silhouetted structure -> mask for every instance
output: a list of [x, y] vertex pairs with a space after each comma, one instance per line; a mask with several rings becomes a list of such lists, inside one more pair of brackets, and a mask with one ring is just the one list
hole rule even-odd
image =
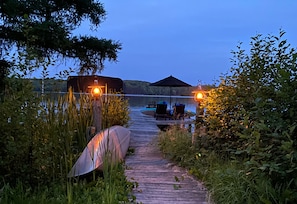
[[171, 75], [170, 76], [156, 82], [150, 84], [150, 86], [155, 86], [166, 87], [170, 87], [170, 110], [171, 108], [171, 97], [172, 93], [171, 88], [174, 87], [191, 87], [191, 85], [176, 78]]
[[98, 80], [98, 85], [101, 86], [106, 86], [107, 84], [108, 92], [123, 92], [123, 82], [120, 78], [116, 78], [103, 76], [91, 75], [93, 76], [69, 76], [67, 80], [67, 89], [68, 91], [71, 86], [74, 92], [81, 92], [86, 93], [90, 92], [90, 88], [87, 87], [90, 86], [94, 85], [94, 80]]

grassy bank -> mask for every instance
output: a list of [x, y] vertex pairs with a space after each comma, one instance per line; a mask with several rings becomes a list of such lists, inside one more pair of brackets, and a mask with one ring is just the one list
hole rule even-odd
[[195, 176], [205, 184], [210, 195], [211, 202], [221, 204], [255, 203], [263, 203], [267, 204], [278, 203], [290, 203], [295, 199], [289, 185], [274, 185], [269, 177], [268, 177], [260, 170], [248, 168], [243, 161], [235, 158], [227, 158], [214, 152], [208, 151], [198, 147], [201, 140], [197, 140], [197, 143], [192, 144], [191, 135], [186, 130], [175, 127], [165, 132], [161, 132], [158, 138], [160, 147], [165, 156], [183, 167], [187, 168], [191, 174]]
[[44, 204], [63, 204], [67, 203], [76, 204], [86, 203], [84, 204], [103, 203], [111, 204], [118, 203], [134, 203], [135, 199], [130, 193], [135, 184], [127, 181], [124, 172], [124, 167], [122, 163], [107, 169], [105, 169], [102, 175], [93, 177], [89, 174], [90, 178], [68, 180], [67, 182], [50, 183], [48, 186], [43, 185], [33, 188], [27, 185], [25, 185], [20, 181], [14, 186], [10, 186], [9, 184], [5, 184], [2, 188], [0, 196], [0, 203], [7, 204], [14, 204], [18, 203], [27, 204]]
[[[129, 193], [134, 184], [127, 181], [124, 172], [124, 168], [123, 164], [110, 165], [106, 162], [106, 166], [101, 174], [92, 175], [86, 178], [67, 178], [68, 173], [84, 148], [87, 145], [86, 134], [87, 127], [91, 126], [93, 122], [91, 103], [91, 98], [86, 95], [75, 97], [71, 91], [67, 94], [53, 99], [49, 97], [37, 95], [33, 92], [31, 84], [23, 80], [13, 79], [8, 80], [8, 88], [0, 102], [0, 128], [2, 132], [0, 143], [1, 147], [0, 152], [0, 203], [120, 203], [133, 202], [133, 197], [130, 197]], [[102, 105], [102, 127], [107, 128], [114, 125], [119, 125], [126, 126], [129, 120], [128, 107], [128, 102], [120, 96], [110, 96]]]

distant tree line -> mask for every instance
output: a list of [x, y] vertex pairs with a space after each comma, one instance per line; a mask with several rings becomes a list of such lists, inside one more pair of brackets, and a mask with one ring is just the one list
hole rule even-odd
[[44, 92], [67, 92], [67, 82], [66, 80], [56, 79], [44, 79], [44, 86], [42, 86], [42, 79], [29, 79], [31, 82], [33, 87], [33, 91], [38, 92], [42, 92], [42, 87], [44, 87]]
[[[150, 86], [149, 82], [134, 80], [124, 80], [123, 91], [123, 93], [128, 94], [135, 94], [156, 95], [169, 95], [170, 93], [170, 88], [168, 87], [162, 87]], [[67, 81], [65, 80], [49, 79], [45, 79], [44, 82], [44, 92], [67, 92]], [[193, 95], [192, 91], [194, 91], [198, 88], [196, 87], [172, 87], [171, 90], [171, 94], [173, 95], [186, 96]], [[33, 86], [33, 90], [37, 92], [41, 92], [42, 90], [42, 80], [40, 79], [30, 79], [30, 82], [31, 80]], [[202, 89], [207, 91], [214, 87], [215, 86], [209, 85], [203, 85]]]
[[[171, 94], [173, 95], [186, 96], [193, 95], [193, 93], [191, 93], [197, 89], [196, 85], [195, 87], [164, 87], [150, 86], [149, 82], [133, 80], [125, 80], [124, 83], [124, 92], [127, 94], [138, 94], [157, 95], [169, 95], [170, 93], [170, 88], [171, 90]], [[205, 85], [201, 88], [206, 91], [207, 91], [215, 87], [212, 85]]]

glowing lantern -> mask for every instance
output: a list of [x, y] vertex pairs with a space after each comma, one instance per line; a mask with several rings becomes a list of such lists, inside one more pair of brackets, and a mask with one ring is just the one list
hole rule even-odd
[[93, 97], [97, 99], [101, 97], [103, 93], [102, 89], [101, 88], [105, 86], [99, 86], [98, 84], [98, 80], [94, 80], [94, 85], [90, 86], [87, 87], [90, 88], [91, 88], [91, 93]]
[[203, 98], [203, 94], [200, 92], [199, 91], [196, 95], [196, 100], [202, 100]]
[[94, 87], [92, 90], [92, 94], [94, 97], [98, 97], [102, 96], [102, 91], [100, 87]]
[[194, 92], [194, 100], [198, 102], [202, 101], [204, 97], [204, 96], [203, 92], [199, 91], [198, 92]]

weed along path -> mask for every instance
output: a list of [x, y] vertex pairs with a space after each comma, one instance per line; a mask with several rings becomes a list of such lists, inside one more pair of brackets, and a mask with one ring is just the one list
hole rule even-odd
[[130, 147], [135, 150], [134, 154], [128, 155], [125, 162], [127, 166], [125, 173], [129, 181], [138, 182], [138, 187], [132, 191], [136, 199], [136, 203], [151, 204], [169, 204], [173, 203], [188, 204], [207, 204], [207, 193], [202, 184], [191, 176], [187, 174], [186, 170], [178, 167], [163, 158], [162, 154], [157, 146], [157, 141], [156, 141], [159, 129], [157, 128], [155, 118], [141, 113], [140, 110], [134, 110], [132, 109], [130, 114], [131, 122], [129, 129], [131, 130], [131, 134]]

